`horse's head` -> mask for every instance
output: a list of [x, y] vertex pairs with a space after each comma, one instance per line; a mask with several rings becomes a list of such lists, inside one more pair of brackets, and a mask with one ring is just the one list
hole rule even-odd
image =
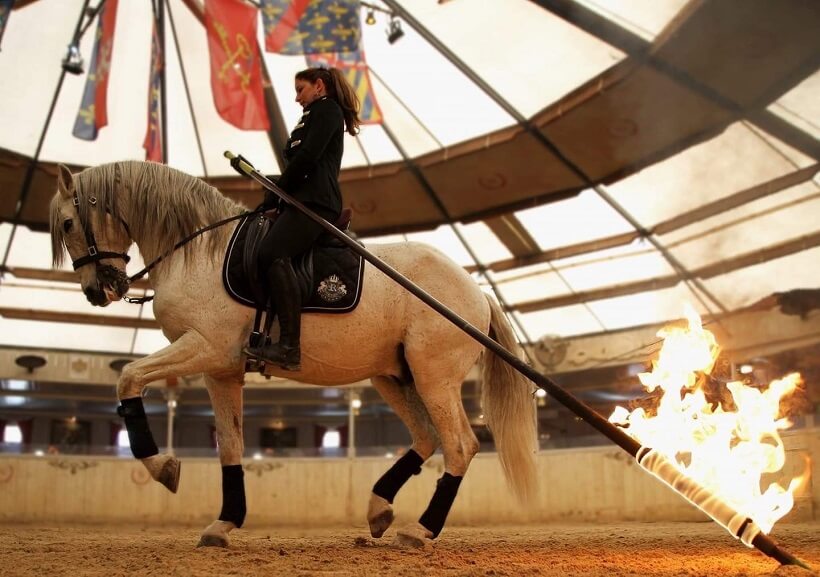
[[[85, 190], [66, 167], [60, 164], [58, 178], [58, 190], [51, 202], [50, 223], [54, 266], [61, 265], [66, 249], [73, 262], [74, 269], [79, 272], [82, 289], [89, 301], [96, 306], [105, 306], [119, 299], [128, 291], [129, 281], [125, 268], [129, 258], [126, 253], [132, 242], [127, 224], [116, 212], [116, 190], [105, 193]], [[119, 179], [114, 178], [117, 187]]]

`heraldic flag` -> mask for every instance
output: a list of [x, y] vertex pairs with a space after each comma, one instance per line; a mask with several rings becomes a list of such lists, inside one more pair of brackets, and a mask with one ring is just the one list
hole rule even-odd
[[15, 0], [0, 0], [0, 42], [2, 39], [4, 30], [9, 18]]
[[161, 124], [164, 120], [161, 116], [161, 108], [160, 104], [161, 94], [161, 73], [163, 66], [163, 56], [155, 23], [152, 30], [151, 55], [151, 66], [149, 78], [148, 103], [147, 126], [146, 134], [143, 145], [146, 155], [145, 160], [163, 163], [163, 149]]
[[308, 67], [333, 67], [339, 69], [345, 76], [355, 91], [361, 103], [360, 119], [363, 124], [380, 124], [382, 120], [382, 115], [374, 94], [363, 49], [351, 52], [341, 53], [315, 54], [305, 55]]
[[262, 0], [261, 6], [265, 36], [265, 51], [286, 54], [310, 54], [354, 51], [358, 49], [361, 37], [359, 0]]
[[95, 140], [99, 129], [107, 125], [107, 91], [110, 69], [117, 10], [118, 0], [108, 0], [103, 6], [100, 12], [93, 51], [85, 88], [81, 104], [72, 133], [75, 137], [86, 140]]
[[269, 130], [269, 121], [265, 106], [262, 82], [261, 57], [256, 39], [257, 19], [257, 9], [246, 4], [241, 0], [205, 0], [205, 16], [211, 67], [211, 85], [216, 108], [222, 118], [238, 128], [248, 130]]

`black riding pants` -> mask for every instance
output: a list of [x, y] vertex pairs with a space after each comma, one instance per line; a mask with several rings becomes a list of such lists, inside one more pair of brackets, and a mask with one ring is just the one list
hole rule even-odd
[[[262, 275], [266, 273], [271, 264], [277, 259], [285, 257], [293, 257], [307, 252], [324, 230], [321, 226], [296, 209], [288, 206], [276, 219], [259, 249], [258, 258], [259, 268]], [[310, 206], [312, 210], [332, 224], [337, 220], [339, 214], [333, 210], [322, 207]]]

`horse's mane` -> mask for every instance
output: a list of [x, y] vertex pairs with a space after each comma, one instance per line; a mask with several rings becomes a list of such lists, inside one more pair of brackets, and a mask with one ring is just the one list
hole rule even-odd
[[[79, 208], [82, 222], [93, 224], [98, 241], [102, 241], [103, 229], [95, 219], [101, 216], [105, 211], [92, 209], [87, 199], [91, 196], [97, 197], [97, 207], [106, 209], [109, 213], [127, 223], [133, 238], [138, 240], [141, 253], [146, 262], [171, 250], [176, 243], [196, 230], [232, 215], [238, 214], [246, 208], [224, 196], [218, 190], [199, 179], [180, 171], [158, 163], [137, 161], [125, 161], [91, 167], [73, 176], [80, 203]], [[204, 238], [208, 253], [214, 259], [234, 227], [224, 226], [211, 231], [182, 247], [188, 263], [189, 251]], [[63, 253], [63, 232], [56, 220], [56, 203], [52, 202], [52, 231], [54, 263], [59, 266]], [[123, 189], [122, 198], [116, 192]]]

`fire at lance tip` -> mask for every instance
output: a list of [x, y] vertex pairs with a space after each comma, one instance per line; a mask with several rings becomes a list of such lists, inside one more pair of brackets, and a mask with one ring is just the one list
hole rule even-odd
[[725, 529], [734, 537], [749, 547], [754, 547], [784, 565], [797, 565], [809, 570], [812, 570], [806, 563], [783, 549], [761, 530], [757, 523], [746, 515], [739, 512], [694, 480], [686, 475], [669, 459], [655, 450], [642, 446], [635, 455], [635, 459], [642, 468], [656, 477], [706, 514]]

